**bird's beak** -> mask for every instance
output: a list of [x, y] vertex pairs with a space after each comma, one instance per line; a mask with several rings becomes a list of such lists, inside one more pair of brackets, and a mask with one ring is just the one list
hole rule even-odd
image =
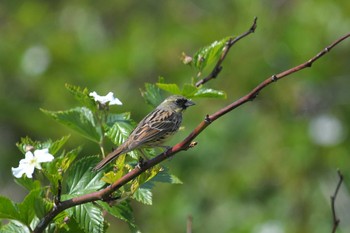
[[195, 105], [195, 103], [193, 101], [189, 100], [187, 100], [185, 104], [186, 109], [187, 107]]

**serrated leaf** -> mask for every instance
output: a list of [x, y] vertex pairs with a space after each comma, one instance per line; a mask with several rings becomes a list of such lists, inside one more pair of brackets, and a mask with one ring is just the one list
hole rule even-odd
[[106, 133], [106, 135], [114, 144], [119, 145], [125, 141], [133, 130], [133, 127], [130, 122], [116, 122]]
[[181, 95], [181, 91], [178, 85], [176, 84], [172, 84], [160, 83], [156, 83], [157, 87], [158, 87], [163, 90], [164, 90], [173, 94], [180, 95]]
[[194, 93], [193, 97], [198, 97], [215, 98], [221, 98], [225, 99], [227, 97], [225, 92], [224, 91], [216, 90], [208, 88], [199, 88], [196, 93]]
[[18, 221], [12, 220], [7, 224], [1, 227], [0, 229], [0, 233], [30, 233], [30, 231], [27, 226]]
[[55, 224], [57, 228], [63, 228], [69, 230], [69, 227], [67, 225], [67, 221], [69, 218], [69, 213], [68, 215], [67, 211], [63, 211], [61, 212], [57, 215], [56, 216], [53, 221], [54, 221]]
[[107, 115], [107, 117], [106, 122], [107, 126], [112, 127], [115, 123], [120, 122], [125, 122], [131, 124], [130, 115], [130, 113], [129, 112], [125, 112], [127, 113], [115, 114], [111, 113]]
[[93, 233], [102, 233], [104, 229], [104, 219], [102, 213], [102, 211], [97, 207], [91, 203], [85, 203], [87, 204], [78, 205], [74, 207], [73, 208], [73, 216], [74, 218], [82, 229], [86, 232]]
[[39, 218], [41, 219], [42, 218], [53, 208], [53, 202], [49, 201], [46, 199], [39, 196], [36, 196], [34, 200], [34, 205], [35, 215]]
[[73, 162], [76, 158], [82, 149], [81, 147], [78, 147], [64, 154], [58, 158], [57, 159], [56, 168], [57, 170], [61, 170], [61, 172], [65, 172]]
[[20, 216], [16, 206], [15, 205], [9, 198], [2, 196], [0, 196], [0, 220], [1, 218], [5, 219], [9, 219], [20, 220]]
[[86, 88], [81, 88], [81, 87], [68, 84], [65, 85], [65, 86], [68, 91], [84, 106], [92, 110], [92, 111], [96, 111], [97, 110], [97, 106], [95, 102], [89, 95], [90, 91]]
[[20, 215], [21, 219], [21, 222], [26, 223], [24, 224], [29, 225], [33, 219], [35, 215], [34, 203], [36, 198], [39, 197], [41, 190], [42, 189], [33, 189], [35, 190], [31, 190], [27, 196], [24, 199], [22, 203], [17, 204], [18, 211]]
[[193, 57], [193, 59], [191, 63], [197, 70], [201, 71], [205, 69], [206, 67], [219, 59], [225, 46], [227, 42], [231, 37], [226, 37], [219, 41], [215, 41], [211, 44], [200, 49]]
[[89, 108], [83, 107], [79, 107], [65, 111], [50, 111], [42, 109], [40, 110], [47, 115], [53, 118], [53, 119], [79, 133], [83, 136], [97, 143], [99, 142], [102, 135], [100, 131], [96, 125], [93, 114]]
[[132, 208], [129, 201], [124, 201], [120, 203], [111, 206], [105, 202], [103, 202], [99, 201], [98, 204], [99, 205], [110, 214], [115, 217], [126, 222], [127, 222], [133, 226], [136, 226]]
[[161, 91], [156, 85], [148, 83], [145, 83], [145, 91], [141, 90], [141, 94], [145, 100], [147, 104], [148, 104], [154, 107], [158, 106], [162, 101], [163, 99]]
[[172, 174], [170, 174], [169, 170], [166, 168], [164, 168], [150, 181], [155, 182], [160, 182], [174, 184], [181, 184], [183, 183], [179, 178]]
[[132, 197], [139, 202], [140, 202], [147, 205], [152, 205], [152, 193], [150, 189], [143, 188], [139, 187], [134, 193]]
[[89, 157], [85, 157], [81, 159], [75, 163], [71, 166], [69, 168], [65, 174], [66, 188], [68, 194], [73, 195], [80, 195], [92, 192], [97, 190], [101, 188], [105, 183], [101, 181], [102, 173], [100, 172], [93, 172], [92, 169], [96, 164], [99, 160], [97, 157], [91, 156]]

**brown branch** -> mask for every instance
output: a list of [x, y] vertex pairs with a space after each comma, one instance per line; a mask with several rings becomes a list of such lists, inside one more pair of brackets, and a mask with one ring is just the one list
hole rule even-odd
[[53, 219], [56, 216], [63, 211], [74, 206], [86, 203], [100, 200], [105, 201], [109, 200], [110, 195], [121, 187], [135, 178], [150, 168], [173, 156], [179, 152], [191, 148], [196, 144], [191, 142], [207, 127], [213, 122], [222, 116], [245, 103], [254, 99], [260, 91], [273, 82], [274, 82], [293, 73], [297, 72], [307, 67], [311, 67], [312, 64], [332, 49], [336, 45], [350, 36], [350, 32], [334, 42], [308, 61], [288, 70], [272, 76], [268, 78], [260, 84], [249, 93], [236, 101], [218, 111], [211, 115], [207, 115], [203, 121], [182, 141], [171, 148], [150, 160], [144, 162], [141, 167], [136, 167], [128, 173], [116, 181], [111, 185], [101, 190], [63, 201], [57, 204], [39, 223], [35, 228], [34, 233], [42, 232]]
[[197, 88], [198, 87], [204, 84], [212, 79], [216, 78], [221, 71], [223, 67], [221, 65], [229, 51], [232, 46], [241, 39], [247, 36], [252, 33], [254, 33], [256, 28], [257, 28], [257, 17], [255, 17], [253, 23], [248, 31], [236, 37], [232, 37], [227, 40], [229, 41], [227, 41], [220, 58], [210, 74], [206, 77], [200, 80], [195, 84]]
[[339, 169], [337, 172], [338, 174], [339, 180], [333, 195], [330, 197], [331, 201], [331, 208], [332, 212], [333, 224], [332, 233], [335, 233], [339, 225], [340, 221], [341, 220], [337, 217], [335, 207], [335, 201], [340, 188], [343, 181], [343, 176]]

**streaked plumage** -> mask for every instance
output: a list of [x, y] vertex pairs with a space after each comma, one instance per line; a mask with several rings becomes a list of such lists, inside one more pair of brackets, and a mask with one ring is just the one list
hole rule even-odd
[[107, 164], [118, 157], [119, 155], [127, 153], [133, 150], [138, 149], [144, 147], [156, 147], [161, 146], [168, 137], [174, 134], [179, 128], [181, 124], [182, 120], [182, 112], [188, 107], [194, 105], [194, 102], [191, 101], [182, 96], [174, 95], [167, 98], [154, 110], [145, 117], [137, 126], [132, 132], [124, 143], [122, 144], [116, 149], [109, 154], [101, 161], [97, 164], [94, 170], [100, 170]]

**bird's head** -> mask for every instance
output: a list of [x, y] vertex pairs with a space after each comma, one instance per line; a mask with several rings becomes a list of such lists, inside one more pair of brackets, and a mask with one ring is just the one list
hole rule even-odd
[[159, 107], [164, 108], [169, 108], [177, 112], [181, 112], [190, 106], [194, 105], [196, 104], [192, 101], [182, 96], [178, 95], [172, 95], [165, 99], [159, 106]]

